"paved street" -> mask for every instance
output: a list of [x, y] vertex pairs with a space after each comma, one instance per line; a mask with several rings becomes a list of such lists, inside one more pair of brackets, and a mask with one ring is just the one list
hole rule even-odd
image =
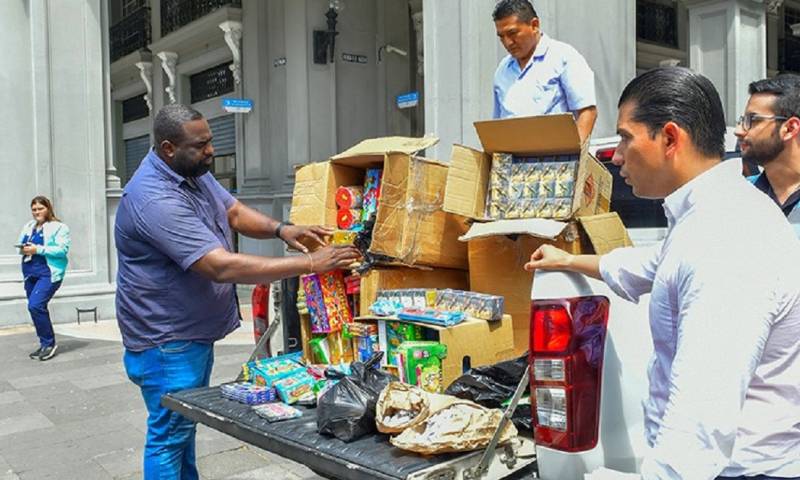
[[[146, 415], [138, 389], [127, 380], [121, 363], [122, 345], [115, 339], [115, 322], [101, 322], [97, 325], [85, 322], [81, 325], [56, 325], [59, 354], [47, 363], [29, 359], [27, 354], [36, 347], [36, 337], [31, 328], [0, 329], [0, 432], [0, 480], [51, 479], [67, 480], [122, 479], [140, 479]], [[320, 478], [303, 466], [240, 442], [203, 426], [199, 426], [197, 440], [198, 462], [202, 479], [253, 479], [288, 480]], [[218, 346], [212, 383], [219, 383], [235, 376], [251, 348], [247, 343], [249, 325], [240, 328], [240, 341]]]

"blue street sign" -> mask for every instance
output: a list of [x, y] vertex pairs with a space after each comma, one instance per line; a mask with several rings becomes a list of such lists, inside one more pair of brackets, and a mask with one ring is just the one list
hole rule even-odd
[[402, 109], [411, 108], [417, 106], [419, 102], [419, 92], [415, 91], [399, 95], [396, 98], [397, 108]]
[[222, 107], [225, 111], [233, 113], [248, 113], [252, 110], [253, 106], [253, 100], [249, 99], [235, 98], [222, 98]]

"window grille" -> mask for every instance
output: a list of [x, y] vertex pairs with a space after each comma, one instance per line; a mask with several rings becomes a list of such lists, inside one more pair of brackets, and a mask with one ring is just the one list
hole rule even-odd
[[144, 97], [144, 94], [126, 99], [122, 103], [122, 115], [123, 123], [126, 123], [148, 117], [150, 112]]
[[800, 37], [794, 37], [791, 25], [800, 23], [800, 10], [789, 7], [784, 7], [784, 33], [783, 38], [779, 38], [779, 49], [778, 53], [779, 61], [779, 71], [786, 72], [800, 73]]
[[161, 34], [164, 36], [226, 5], [241, 7], [241, 0], [161, 0]]
[[671, 48], [679, 48], [678, 39], [677, 6], [675, 3], [667, 4], [645, 0], [637, 0], [636, 23], [637, 39]]
[[151, 41], [151, 24], [150, 9], [147, 7], [141, 7], [112, 26], [109, 30], [110, 54], [110, 61], [113, 62], [137, 50], [146, 48]]
[[190, 76], [191, 103], [194, 103], [226, 94], [234, 91], [234, 83], [233, 74], [229, 67], [232, 63], [228, 62], [210, 68]]

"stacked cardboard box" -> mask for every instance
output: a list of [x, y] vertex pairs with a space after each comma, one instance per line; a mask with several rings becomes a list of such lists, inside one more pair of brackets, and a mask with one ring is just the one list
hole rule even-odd
[[[505, 310], [513, 319], [515, 353], [522, 354], [529, 348], [529, 321], [532, 275], [523, 269], [533, 252], [544, 243], [549, 243], [572, 253], [605, 253], [617, 247], [631, 244], [617, 214], [609, 213], [612, 177], [608, 170], [581, 146], [573, 115], [551, 115], [479, 122], [475, 124], [484, 152], [457, 145], [453, 149], [444, 204], [444, 210], [470, 218], [476, 222], [461, 240], [469, 243], [468, 252], [471, 290], [505, 297]], [[577, 161], [571, 201], [562, 214], [554, 219], [533, 218], [497, 221], [486, 214], [490, 194], [492, 162], [502, 154], [509, 154], [537, 158], [569, 155]]]
[[334, 198], [338, 187], [363, 184], [367, 169], [383, 168], [376, 220], [369, 252], [393, 259], [395, 264], [467, 270], [467, 247], [457, 238], [467, 230], [465, 218], [445, 212], [443, 207], [448, 171], [446, 164], [416, 156], [416, 153], [437, 143], [436, 138], [420, 138], [390, 137], [367, 140], [327, 161], [307, 165], [297, 171], [290, 219], [295, 224], [336, 226], [337, 206]]
[[[437, 341], [447, 347], [447, 356], [441, 361], [445, 386], [468, 368], [503, 361], [528, 350], [532, 275], [522, 269], [533, 251], [544, 243], [551, 243], [572, 253], [603, 253], [631, 243], [617, 215], [608, 213], [611, 193], [611, 174], [580, 145], [576, 126], [571, 114], [479, 122], [475, 124], [484, 152], [455, 145], [449, 165], [416, 156], [418, 152], [436, 143], [434, 138], [413, 139], [398, 137], [368, 140], [326, 161], [305, 166], [298, 171], [290, 220], [298, 224], [336, 225], [335, 192], [341, 186], [362, 184], [368, 168], [382, 168], [382, 188], [369, 252], [390, 259], [361, 277], [359, 321], [377, 321], [367, 317], [379, 291], [414, 288], [468, 290], [502, 296], [505, 300], [505, 314], [500, 322], [486, 322], [472, 319], [449, 328], [426, 325], [427, 336], [416, 340]], [[492, 177], [492, 161], [501, 154], [523, 157], [529, 163], [556, 156], [571, 159], [569, 187], [558, 196], [560, 208], [552, 210], [554, 218], [525, 218], [499, 221], [488, 216]], [[536, 201], [529, 189], [525, 200]], [[381, 333], [382, 348], [386, 348], [385, 332]], [[467, 218], [474, 223], [468, 229]]]

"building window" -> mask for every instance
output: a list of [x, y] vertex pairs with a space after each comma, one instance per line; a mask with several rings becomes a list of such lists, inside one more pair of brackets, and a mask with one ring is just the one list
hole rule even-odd
[[786, 72], [800, 73], [800, 38], [793, 35], [792, 25], [800, 23], [800, 9], [793, 8], [786, 6], [784, 9], [784, 21], [783, 38], [779, 38], [779, 71]]
[[161, 35], [165, 36], [174, 31], [224, 6], [229, 5], [236, 7], [241, 7], [241, 0], [161, 0]]
[[137, 50], [147, 48], [151, 40], [151, 24], [150, 9], [142, 2], [138, 2], [142, 4], [139, 8], [130, 13], [123, 16], [123, 18], [109, 29], [110, 57], [110, 61], [113, 62]]
[[125, 179], [126, 183], [131, 179], [143, 159], [148, 153], [151, 147], [149, 135], [144, 135], [142, 136], [136, 137], [124, 140], [125, 164]]
[[122, 16], [126, 17], [132, 14], [137, 10], [142, 7], [147, 6], [147, 0], [122, 0]]
[[212, 172], [215, 177], [229, 192], [234, 193], [237, 191], [236, 179], [236, 139], [235, 116], [231, 114], [209, 119], [208, 121], [213, 137], [212, 144], [214, 148], [215, 154]]
[[127, 123], [133, 121], [148, 117], [150, 112], [145, 99], [145, 94], [141, 94], [141, 95], [129, 98], [123, 101], [122, 102], [122, 115], [123, 123]]
[[208, 99], [220, 96], [234, 91], [234, 81], [232, 72], [229, 67], [232, 64], [230, 62], [218, 65], [190, 76], [191, 103], [199, 102]]
[[664, 3], [650, 0], [637, 0], [636, 23], [637, 40], [654, 43], [663, 46], [676, 49], [679, 48], [678, 39], [678, 33], [677, 6], [675, 2]]

